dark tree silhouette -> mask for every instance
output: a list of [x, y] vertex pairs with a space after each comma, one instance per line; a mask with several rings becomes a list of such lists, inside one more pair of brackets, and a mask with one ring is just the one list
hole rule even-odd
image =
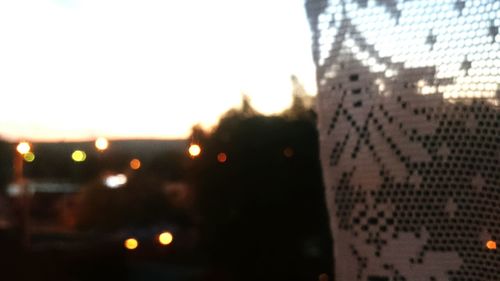
[[200, 143], [204, 152], [197, 158], [193, 159], [193, 184], [196, 188], [200, 224], [205, 250], [213, 260], [227, 266], [235, 280], [314, 280], [320, 272], [329, 272], [331, 265], [330, 241], [327, 216], [324, 201], [320, 165], [318, 157], [318, 140], [314, 115], [311, 110], [304, 107], [293, 107], [282, 116], [263, 117], [250, 107], [248, 100], [244, 100], [242, 110], [230, 110], [220, 121], [217, 127]]

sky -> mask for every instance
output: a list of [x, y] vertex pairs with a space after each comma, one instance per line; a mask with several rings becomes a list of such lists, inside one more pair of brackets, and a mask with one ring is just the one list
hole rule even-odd
[[256, 109], [265, 114], [277, 113], [291, 104], [291, 74], [296, 75], [310, 94], [315, 95], [315, 73], [311, 50], [311, 36], [305, 13], [303, 0], [194, 0], [188, 1], [154, 0], [17, 0], [13, 1], [0, 1], [0, 137], [8, 140], [53, 141], [85, 140], [103, 136], [110, 138], [183, 138], [188, 136], [193, 125], [199, 123], [206, 127], [212, 126], [225, 111], [240, 104], [243, 93], [249, 96]]

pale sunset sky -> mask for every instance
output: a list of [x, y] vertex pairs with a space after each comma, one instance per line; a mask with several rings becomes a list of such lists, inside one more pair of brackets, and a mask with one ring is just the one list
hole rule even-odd
[[242, 92], [248, 95], [256, 109], [263, 113], [277, 113], [291, 104], [291, 88], [290, 75], [297, 75], [311, 95], [315, 94], [315, 74], [311, 51], [311, 37], [305, 13], [303, 0], [193, 0], [189, 1], [153, 0], [16, 0], [12, 1], [0, 1], [0, 138], [11, 140], [54, 141], [91, 139], [100, 136], [112, 138], [180, 138], [187, 137], [193, 124], [214, 125], [221, 113], [240, 104]]

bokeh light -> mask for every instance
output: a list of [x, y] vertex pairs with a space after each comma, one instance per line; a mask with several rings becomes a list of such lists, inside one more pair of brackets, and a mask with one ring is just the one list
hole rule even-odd
[[27, 162], [33, 162], [35, 159], [35, 154], [32, 152], [27, 152], [27, 153], [23, 155], [24, 160]]
[[109, 141], [107, 139], [103, 137], [98, 137], [95, 142], [95, 146], [98, 150], [102, 151], [106, 150], [109, 146]]
[[124, 245], [126, 249], [131, 250], [136, 250], [134, 249], [138, 248], [139, 244], [138, 240], [134, 238], [129, 238], [125, 240]]
[[110, 175], [104, 178], [104, 183], [106, 186], [107, 187], [112, 189], [121, 187], [122, 186], [127, 183], [127, 176], [123, 174], [119, 174], [115, 175]]
[[320, 274], [318, 279], [320, 280], [318, 281], [329, 281], [329, 278], [327, 274], [326, 273], [322, 273], [323, 274]]
[[293, 149], [290, 147], [286, 147], [283, 152], [283, 153], [285, 157], [289, 158], [293, 157], [294, 153]]
[[200, 155], [201, 151], [201, 147], [197, 144], [191, 144], [188, 150], [190, 156], [192, 157], [196, 157]]
[[225, 163], [227, 160], [227, 154], [223, 152], [222, 152], [218, 154], [217, 157], [217, 161], [220, 163]]
[[130, 162], [130, 168], [134, 170], [138, 170], [141, 166], [141, 161], [138, 159], [132, 159]]
[[491, 250], [495, 250], [497, 248], [496, 243], [496, 242], [492, 240], [488, 240], [490, 241], [487, 241], [486, 245], [487, 249]]
[[84, 151], [80, 150], [75, 150], [72, 154], [71, 156], [73, 161], [78, 162], [84, 162], [86, 159], [86, 153]]
[[24, 154], [28, 153], [31, 149], [30, 143], [22, 141], [24, 142], [20, 142], [17, 146], [16, 149], [19, 153], [24, 155]]
[[173, 235], [169, 232], [168, 231], [161, 233], [158, 237], [158, 241], [163, 245], [168, 245], [172, 243], [173, 241]]

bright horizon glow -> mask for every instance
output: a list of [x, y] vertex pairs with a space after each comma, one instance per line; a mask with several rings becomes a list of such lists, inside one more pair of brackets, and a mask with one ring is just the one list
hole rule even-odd
[[292, 88], [290, 78], [292, 74], [298, 76], [309, 94], [315, 94], [315, 69], [312, 61], [310, 36], [303, 0], [249, 1], [221, 0], [207, 1], [105, 0], [18, 0], [0, 2], [0, 94], [0, 138], [11, 140], [51, 141], [92, 140], [101, 135], [109, 139], [152, 138], [186, 138], [195, 123], [207, 127], [216, 123], [221, 114], [241, 103], [241, 93], [247, 94], [258, 111], [267, 114], [280, 112], [290, 105]]

